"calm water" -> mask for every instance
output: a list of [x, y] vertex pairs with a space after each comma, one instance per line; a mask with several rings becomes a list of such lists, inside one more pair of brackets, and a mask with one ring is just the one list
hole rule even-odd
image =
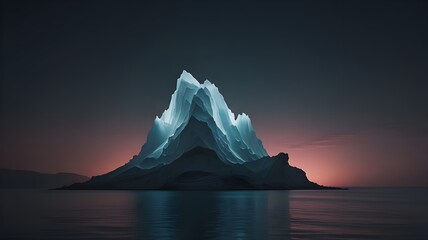
[[353, 189], [345, 191], [215, 191], [211, 192], [147, 191], [57, 191], [35, 190], [1, 190], [0, 238], [9, 239], [428, 239], [428, 189]]

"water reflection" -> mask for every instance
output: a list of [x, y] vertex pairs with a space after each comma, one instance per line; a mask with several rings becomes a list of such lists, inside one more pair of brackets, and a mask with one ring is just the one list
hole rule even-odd
[[135, 197], [137, 234], [139, 239], [266, 239], [269, 235], [273, 238], [287, 239], [289, 235], [289, 211], [288, 192], [279, 194], [266, 191], [235, 191], [217, 192], [209, 191], [205, 192], [191, 191], [182, 192], [176, 191], [158, 191], [156, 192], [136, 192]]
[[428, 189], [357, 189], [345, 191], [186, 191], [57, 191], [0, 190], [0, 239], [6, 239], [227, 239], [428, 239]]

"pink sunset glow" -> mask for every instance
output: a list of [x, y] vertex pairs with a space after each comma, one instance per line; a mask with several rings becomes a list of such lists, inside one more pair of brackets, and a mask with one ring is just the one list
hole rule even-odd
[[[413, 135], [415, 129], [402, 130], [393, 128], [388, 128], [322, 137], [315, 131], [301, 127], [292, 127], [293, 124], [263, 123], [256, 121], [254, 125], [256, 132], [270, 155], [275, 155], [281, 152], [289, 153], [291, 165], [303, 169], [310, 180], [323, 185], [334, 186], [428, 186], [428, 180], [424, 170], [428, 164], [419, 158], [423, 153], [427, 139], [423, 134]], [[10, 147], [8, 156], [2, 161], [3, 167], [34, 170], [44, 172], [74, 172], [90, 176], [104, 174], [126, 163], [140, 151], [152, 122], [147, 120], [143, 125], [138, 119], [130, 120], [123, 120], [112, 119], [101, 124], [89, 124], [50, 126], [49, 131], [41, 128], [24, 128], [20, 131], [14, 132], [16, 137], [10, 140], [4, 147]], [[20, 146], [14, 150], [12, 146]]]

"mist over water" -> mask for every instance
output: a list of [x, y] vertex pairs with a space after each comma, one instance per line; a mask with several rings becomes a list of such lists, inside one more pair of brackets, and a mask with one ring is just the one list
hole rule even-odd
[[1, 190], [0, 238], [9, 239], [428, 239], [428, 188], [387, 189], [370, 188], [372, 189], [354, 189], [343, 191], [302, 190], [298, 191], [58, 191], [36, 190]]

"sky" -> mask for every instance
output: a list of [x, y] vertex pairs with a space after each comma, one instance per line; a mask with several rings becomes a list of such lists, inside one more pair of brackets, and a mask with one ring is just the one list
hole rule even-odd
[[424, 1], [54, 1], [19, 1], [1, 1], [1, 98], [0, 167], [48, 172], [73, 172], [90, 176], [103, 174], [124, 164], [140, 151], [155, 117], [166, 109], [176, 85], [176, 80], [184, 69], [201, 82], [207, 79], [216, 84], [234, 114], [245, 112], [250, 116], [255, 130], [270, 155], [288, 151], [291, 164], [303, 169], [311, 180], [326, 186], [428, 186], [428, 14], [428, 3]]

